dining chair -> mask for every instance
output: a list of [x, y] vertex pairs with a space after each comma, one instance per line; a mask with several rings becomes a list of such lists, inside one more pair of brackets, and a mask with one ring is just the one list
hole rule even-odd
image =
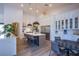
[[59, 55], [60, 57], [61, 53], [59, 49], [58, 43], [56, 41], [52, 41], [54, 42], [51, 42], [51, 49], [49, 55], [50, 57], [51, 55], [52, 50], [58, 57]]

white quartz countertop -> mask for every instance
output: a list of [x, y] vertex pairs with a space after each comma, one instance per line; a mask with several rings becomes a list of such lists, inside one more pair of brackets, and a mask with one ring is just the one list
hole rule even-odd
[[39, 33], [25, 33], [25, 34], [33, 36], [45, 36], [45, 34]]

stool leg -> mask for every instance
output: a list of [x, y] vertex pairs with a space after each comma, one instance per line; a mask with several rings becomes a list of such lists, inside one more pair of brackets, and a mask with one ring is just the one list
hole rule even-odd
[[51, 51], [50, 49], [49, 56], [51, 56]]
[[33, 47], [34, 45], [34, 39], [33, 41]]

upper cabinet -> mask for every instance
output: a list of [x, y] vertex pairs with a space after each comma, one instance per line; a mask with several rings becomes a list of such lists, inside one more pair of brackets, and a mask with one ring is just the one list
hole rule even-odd
[[66, 19], [65, 22], [65, 28], [68, 29], [68, 19]]
[[59, 29], [63, 30], [67, 30], [70, 29], [68, 30], [75, 29], [79, 29], [79, 21], [78, 17], [74, 17], [69, 19], [68, 17], [68, 19], [60, 20], [55, 21], [55, 29], [57, 30], [61, 30]]
[[78, 17], [75, 17], [74, 21], [75, 19], [75, 28], [78, 28]]
[[64, 20], [61, 20], [62, 29], [64, 29]]
[[50, 25], [44, 25], [46, 26], [41, 26], [41, 32], [44, 33], [50, 33]]
[[73, 20], [74, 19], [70, 18], [70, 26], [69, 26], [71, 30], [73, 27]]

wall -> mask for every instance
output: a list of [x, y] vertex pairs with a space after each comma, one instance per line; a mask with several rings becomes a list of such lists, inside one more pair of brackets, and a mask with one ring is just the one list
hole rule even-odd
[[0, 4], [0, 23], [3, 23], [4, 21], [3, 17], [4, 13], [4, 11], [3, 4]]
[[[18, 7], [13, 7], [9, 5], [5, 5], [4, 3], [4, 5], [0, 4], [0, 22], [3, 22], [5, 24], [16, 22], [20, 23], [19, 24], [19, 29], [20, 29], [19, 33], [19, 37], [22, 38], [23, 37], [22, 34], [23, 36], [22, 30], [23, 16], [23, 10], [21, 9], [16, 8]], [[2, 56], [6, 55], [5, 56], [9, 55], [8, 56], [12, 55], [16, 55], [16, 38], [11, 38], [13, 37], [9, 38], [0, 39], [0, 48], [1, 46], [0, 51], [0, 55]]]
[[35, 20], [36, 22], [37, 17], [36, 19], [36, 16], [27, 14], [28, 13], [24, 13], [23, 15], [24, 23], [26, 23], [26, 25], [30, 23], [31, 25]]
[[5, 24], [16, 22], [20, 23], [19, 24], [19, 30], [20, 28], [19, 32], [19, 36], [21, 39], [23, 35], [22, 30], [23, 17], [23, 10], [16, 7], [17, 6], [5, 5], [4, 8], [4, 20]]
[[51, 23], [50, 14], [47, 15], [39, 16], [39, 19], [40, 25], [50, 25]]
[[8, 38], [0, 39], [0, 56], [11, 56], [16, 55], [16, 38], [14, 37], [9, 38], [11, 37]]
[[26, 13], [24, 15], [24, 19], [23, 17], [25, 23], [27, 24], [30, 23], [32, 24], [34, 21], [38, 21], [40, 24], [41, 25], [50, 25], [50, 20], [51, 22], [50, 15], [38, 15], [40, 16], [34, 15], [30, 15]]
[[[79, 36], [76, 35], [73, 35], [73, 29], [75, 29], [73, 25], [73, 29], [70, 29], [68, 25], [68, 30], [67, 31], [68, 31], [67, 34], [63, 34], [63, 30], [62, 29], [58, 30], [58, 34], [55, 33], [56, 29], [55, 29], [55, 21], [58, 21], [58, 20], [65, 20], [67, 19], [70, 20], [71, 17], [73, 19], [73, 22], [74, 22], [74, 19], [75, 17], [78, 17], [79, 20], [79, 8], [75, 6], [72, 5], [73, 7], [67, 7], [66, 8], [62, 10], [61, 8], [61, 12], [58, 13], [56, 14], [54, 16], [52, 12], [51, 16], [50, 16], [52, 21], [51, 21], [51, 39], [53, 41], [55, 36], [60, 36], [62, 39], [66, 39], [66, 40], [72, 40], [72, 41], [76, 41], [78, 37], [79, 38]], [[68, 21], [69, 25], [70, 25], [69, 21]], [[53, 21], [52, 19], [54, 19]], [[64, 27], [66, 26], [64, 25]], [[53, 16], [53, 17], [52, 17]], [[74, 24], [73, 24], [74, 25]], [[78, 27], [79, 28], [79, 27]]]

